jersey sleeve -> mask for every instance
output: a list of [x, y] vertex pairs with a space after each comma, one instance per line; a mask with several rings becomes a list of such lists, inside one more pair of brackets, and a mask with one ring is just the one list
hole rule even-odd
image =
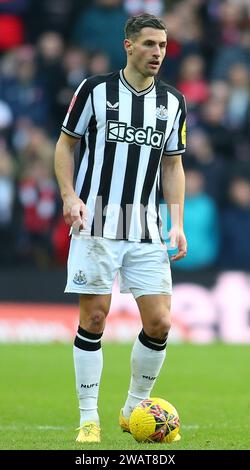
[[62, 131], [72, 136], [77, 138], [81, 138], [84, 134], [87, 128], [92, 115], [93, 115], [93, 110], [91, 96], [91, 88], [88, 79], [84, 79], [81, 83], [75, 92], [73, 96], [70, 104], [65, 118], [62, 125]]
[[181, 154], [185, 152], [186, 148], [186, 113], [187, 115], [185, 98], [182, 94], [180, 99], [179, 106], [173, 126], [172, 130], [166, 142], [164, 150], [164, 154], [168, 156]]

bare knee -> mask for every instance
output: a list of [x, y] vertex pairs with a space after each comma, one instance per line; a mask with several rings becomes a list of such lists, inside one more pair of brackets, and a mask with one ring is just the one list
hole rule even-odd
[[147, 295], [136, 298], [136, 299], [140, 312], [144, 331], [149, 337], [165, 341], [171, 326], [171, 316], [170, 312], [171, 306], [171, 296], [167, 295]]
[[160, 315], [158, 316], [157, 316], [153, 319], [147, 324], [146, 329], [144, 328], [146, 334], [151, 337], [163, 340], [167, 338], [169, 331], [171, 327], [171, 321], [169, 316], [164, 315]]
[[91, 333], [99, 334], [104, 331], [105, 324], [105, 320], [109, 310], [109, 303], [104, 301], [102, 303], [101, 299], [93, 299], [85, 297], [80, 299], [80, 326], [84, 329]]
[[104, 311], [102, 310], [95, 310], [90, 317], [89, 321], [90, 325], [90, 331], [97, 332], [103, 332], [105, 324], [105, 320], [106, 316]]
[[80, 326], [84, 329], [91, 333], [97, 333], [95, 334], [102, 333], [103, 331], [105, 326], [105, 322], [106, 316], [104, 311], [100, 310], [97, 309], [80, 318]]

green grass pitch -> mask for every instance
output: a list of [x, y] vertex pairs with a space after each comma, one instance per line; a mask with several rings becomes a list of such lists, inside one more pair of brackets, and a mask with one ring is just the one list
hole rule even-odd
[[104, 365], [99, 404], [102, 432], [102, 444], [89, 444], [81, 447], [75, 443], [76, 433], [75, 429], [78, 425], [78, 407], [75, 391], [72, 352], [71, 344], [34, 345], [30, 344], [1, 344], [0, 351], [1, 385], [0, 390], [0, 449], [98, 449], [139, 450], [156, 449], [161, 450], [163, 445], [167, 450], [180, 449], [202, 450], [219, 449], [250, 449], [250, 399], [249, 346], [215, 344], [203, 346], [183, 344], [179, 345], [169, 344], [166, 361], [152, 395], [168, 399], [180, 413], [182, 441], [174, 444], [138, 444], [129, 434], [121, 432], [118, 425], [119, 411], [125, 400], [129, 381], [131, 344], [103, 343]]

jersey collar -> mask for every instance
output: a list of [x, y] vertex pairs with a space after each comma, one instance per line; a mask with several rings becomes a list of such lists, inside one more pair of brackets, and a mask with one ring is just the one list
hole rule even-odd
[[123, 70], [120, 70], [120, 79], [124, 86], [131, 92], [137, 96], [141, 96], [144, 95], [148, 93], [153, 89], [155, 85], [155, 81], [153, 80], [152, 84], [150, 86], [143, 90], [139, 92], [129, 84], [124, 75], [124, 74]]

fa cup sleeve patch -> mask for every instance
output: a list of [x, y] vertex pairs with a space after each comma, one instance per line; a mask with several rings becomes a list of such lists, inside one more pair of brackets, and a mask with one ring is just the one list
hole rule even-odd
[[181, 136], [182, 143], [185, 147], [186, 145], [186, 120], [185, 120], [182, 127]]

